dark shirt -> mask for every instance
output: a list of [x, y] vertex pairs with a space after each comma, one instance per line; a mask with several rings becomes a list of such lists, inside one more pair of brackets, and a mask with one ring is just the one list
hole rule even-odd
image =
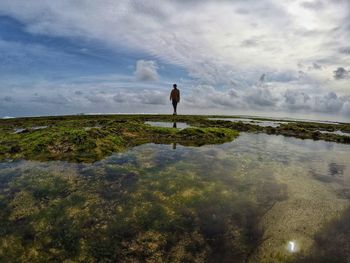
[[173, 89], [171, 92], [170, 96], [170, 100], [172, 100], [174, 102], [180, 102], [180, 91], [177, 89]]

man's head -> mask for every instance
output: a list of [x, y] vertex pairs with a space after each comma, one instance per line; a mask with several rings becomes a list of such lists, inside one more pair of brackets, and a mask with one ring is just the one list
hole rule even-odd
[[173, 84], [173, 88], [176, 89], [177, 88], [177, 84]]

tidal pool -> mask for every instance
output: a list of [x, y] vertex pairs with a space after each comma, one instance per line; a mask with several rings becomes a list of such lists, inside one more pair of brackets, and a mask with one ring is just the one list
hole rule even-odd
[[350, 132], [343, 132], [339, 130], [331, 132], [327, 131], [321, 131], [319, 132], [324, 133], [328, 134], [327, 133], [331, 134], [335, 134], [345, 136], [350, 136]]
[[263, 127], [277, 127], [281, 125], [279, 124], [286, 124], [289, 122], [277, 121], [273, 120], [269, 121], [265, 121], [253, 119], [241, 118], [209, 118], [209, 120], [221, 120], [235, 122], [241, 122], [250, 124], [254, 124]]
[[346, 262], [350, 247], [349, 205], [350, 195], [350, 145], [345, 145], [320, 141], [303, 140], [271, 135], [242, 133], [235, 141], [219, 145], [193, 147], [147, 144], [136, 147], [124, 153], [119, 153], [92, 164], [60, 162], [11, 161], [0, 163], [0, 262], [117, 262], [323, 262]]
[[146, 121], [145, 123], [150, 125], [152, 126], [159, 127], [172, 128], [183, 129], [191, 127], [191, 126], [184, 122], [167, 122], [161, 121], [157, 122], [153, 121]]
[[49, 126], [34, 126], [30, 128], [15, 128], [14, 131], [15, 134], [21, 133], [25, 132], [38, 130], [42, 129], [45, 129]]

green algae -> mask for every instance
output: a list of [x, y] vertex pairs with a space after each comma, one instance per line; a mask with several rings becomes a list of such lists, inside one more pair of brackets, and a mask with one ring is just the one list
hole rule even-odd
[[[90, 162], [102, 159], [114, 152], [121, 152], [135, 146], [147, 143], [175, 144], [190, 146], [200, 146], [208, 144], [218, 144], [231, 141], [238, 136], [238, 132], [256, 132], [306, 139], [331, 141], [346, 144], [350, 143], [350, 136], [327, 133], [321, 131], [333, 131], [337, 130], [346, 132], [350, 130], [350, 125], [345, 123], [334, 124], [289, 121], [277, 127], [262, 127], [253, 123], [233, 122], [222, 120], [208, 120], [209, 117], [221, 117], [215, 116], [185, 115], [181, 116], [157, 115], [98, 115], [96, 116], [66, 116], [10, 119], [0, 121], [0, 159], [16, 159], [23, 158], [35, 160], [66, 160], [80, 162]], [[159, 127], [155, 127], [145, 124], [145, 121], [155, 121], [184, 122], [193, 127], [181, 130]], [[20, 128], [24, 130], [14, 134], [14, 130]]]
[[[83, 161], [88, 162], [99, 160], [108, 155], [114, 152], [121, 152], [131, 147], [150, 142], [166, 144], [175, 143], [182, 145], [193, 146], [199, 146], [207, 144], [216, 144], [231, 141], [238, 136], [238, 132], [224, 128], [188, 128], [180, 131], [172, 128], [152, 127], [135, 118], [128, 117], [121, 119], [114, 120], [102, 118], [92, 119], [58, 118], [40, 119], [25, 119], [21, 125], [25, 131], [18, 133], [13, 133], [13, 129], [18, 125], [18, 120], [11, 122], [7, 122], [7, 126], [3, 127], [0, 132], [1, 138], [0, 159], [11, 158], [16, 159], [23, 158], [37, 160], [67, 160], [80, 162]], [[28, 127], [39, 125], [47, 125], [47, 128], [35, 130], [30, 130]]]

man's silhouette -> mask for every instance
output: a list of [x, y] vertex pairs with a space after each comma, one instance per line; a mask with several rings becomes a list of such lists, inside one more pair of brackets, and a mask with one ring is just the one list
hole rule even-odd
[[173, 90], [171, 92], [170, 96], [170, 100], [171, 100], [173, 105], [174, 111], [173, 115], [177, 115], [177, 105], [180, 101], [180, 92], [178, 88], [177, 90], [177, 85], [175, 84], [173, 84]]

